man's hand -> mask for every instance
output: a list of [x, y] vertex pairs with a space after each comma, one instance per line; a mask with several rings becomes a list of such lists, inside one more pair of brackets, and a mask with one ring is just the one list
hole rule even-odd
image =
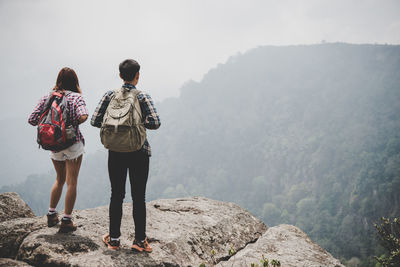
[[79, 117], [78, 122], [80, 124], [86, 121], [88, 117], [88, 115], [83, 115]]

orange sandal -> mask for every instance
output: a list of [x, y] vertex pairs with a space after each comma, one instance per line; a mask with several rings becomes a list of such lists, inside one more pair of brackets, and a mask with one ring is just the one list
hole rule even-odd
[[118, 250], [120, 246], [120, 242], [119, 240], [117, 241], [111, 240], [110, 236], [108, 235], [110, 234], [105, 234], [102, 239], [105, 244], [106, 246], [107, 244], [108, 249], [114, 250]]
[[152, 252], [152, 249], [148, 242], [148, 238], [146, 236], [145, 240], [141, 241], [134, 240], [132, 245], [131, 248], [137, 251], [142, 252]]

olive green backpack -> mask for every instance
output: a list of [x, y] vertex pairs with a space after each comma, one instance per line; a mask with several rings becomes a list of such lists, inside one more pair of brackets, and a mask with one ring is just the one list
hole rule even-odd
[[136, 96], [141, 92], [136, 89], [128, 90], [124, 88], [121, 88], [114, 90], [114, 94], [106, 110], [100, 132], [101, 141], [104, 147], [112, 151], [121, 152], [130, 152], [140, 150], [146, 139], [146, 130], [142, 121], [142, 115], [139, 102]]

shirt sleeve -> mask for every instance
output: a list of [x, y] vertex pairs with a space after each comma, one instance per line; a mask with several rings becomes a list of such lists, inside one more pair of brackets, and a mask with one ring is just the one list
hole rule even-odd
[[111, 100], [113, 93], [113, 91], [109, 91], [105, 93], [97, 106], [92, 116], [91, 120], [91, 124], [92, 126], [100, 128], [102, 124], [104, 115], [107, 108]]
[[79, 118], [84, 115], [88, 115], [89, 114], [88, 111], [86, 104], [82, 96], [80, 95], [78, 96], [77, 96], [74, 102], [75, 116], [74, 120], [77, 121], [78, 121]]
[[152, 99], [149, 94], [143, 93], [138, 94], [138, 99], [140, 103], [142, 113], [143, 121], [145, 128], [150, 129], [157, 129], [160, 127], [161, 123], [160, 119], [155, 107]]
[[38, 124], [40, 117], [41, 114], [43, 110], [44, 106], [45, 103], [48, 97], [48, 95], [46, 95], [41, 98], [40, 99], [35, 107], [33, 111], [30, 115], [28, 119], [28, 123], [34, 126], [35, 126]]

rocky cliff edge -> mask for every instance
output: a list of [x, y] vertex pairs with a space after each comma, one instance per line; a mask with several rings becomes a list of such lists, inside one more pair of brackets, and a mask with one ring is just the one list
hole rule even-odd
[[282, 267], [301, 266], [342, 266], [339, 261], [311, 240], [306, 234], [296, 227], [288, 225], [281, 225], [269, 228], [259, 220], [243, 209], [232, 203], [222, 202], [200, 197], [157, 200], [147, 203], [147, 234], [153, 249], [153, 253], [136, 253], [130, 250], [131, 243], [134, 238], [134, 228], [131, 203], [124, 203], [121, 230], [121, 249], [117, 251], [109, 251], [101, 241], [102, 235], [108, 232], [108, 207], [100, 207], [92, 209], [74, 211], [75, 223], [79, 226], [77, 231], [67, 234], [60, 234], [57, 227], [47, 228], [46, 217], [35, 217], [30, 209], [16, 193], [0, 194], [0, 236], [0, 266], [166, 266], [198, 266], [202, 264], [206, 266], [249, 266], [253, 263], [260, 265], [261, 258], [279, 260]]

